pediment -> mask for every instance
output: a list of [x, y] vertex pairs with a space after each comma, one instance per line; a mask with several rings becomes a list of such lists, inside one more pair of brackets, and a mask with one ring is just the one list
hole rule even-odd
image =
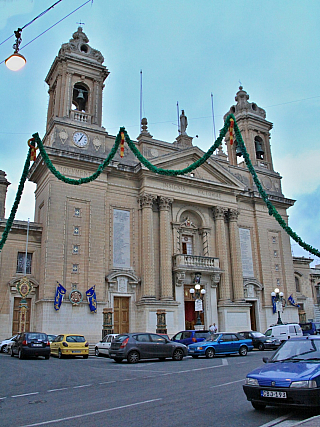
[[[207, 181], [211, 183], [222, 184], [233, 187], [235, 187], [239, 190], [243, 191], [245, 188], [244, 184], [212, 157], [210, 157], [207, 161], [192, 172], [188, 174], [184, 175], [185, 176], [200, 180]], [[151, 163], [160, 168], [178, 170], [182, 170], [198, 160], [203, 156], [204, 152], [197, 147], [191, 147], [191, 148], [183, 151], [172, 153], [153, 159]]]

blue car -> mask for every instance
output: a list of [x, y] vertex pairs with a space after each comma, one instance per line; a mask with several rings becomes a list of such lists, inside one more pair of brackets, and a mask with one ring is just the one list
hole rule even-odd
[[210, 337], [210, 332], [207, 330], [198, 330], [200, 331], [194, 330], [184, 330], [186, 331], [181, 331], [174, 335], [171, 339], [171, 341], [173, 341], [181, 343], [187, 346], [190, 344], [203, 341], [204, 340], [209, 337]]
[[194, 358], [198, 358], [200, 356], [204, 356], [208, 358], [212, 358], [216, 355], [225, 354], [239, 354], [242, 356], [246, 356], [248, 351], [253, 350], [252, 339], [246, 339], [241, 335], [237, 333], [216, 333], [199, 343], [190, 344], [188, 347], [188, 355], [190, 355]]
[[268, 405], [283, 406], [320, 407], [320, 336], [309, 336], [292, 338], [283, 343], [270, 359], [263, 358], [265, 365], [254, 370], [247, 375], [243, 388], [247, 398], [255, 409], [260, 410], [264, 409]]

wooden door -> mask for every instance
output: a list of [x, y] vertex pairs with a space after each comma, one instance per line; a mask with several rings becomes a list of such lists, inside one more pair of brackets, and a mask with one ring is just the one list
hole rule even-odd
[[[13, 318], [12, 331], [12, 335], [14, 335], [20, 332], [21, 332], [20, 323], [19, 325], [20, 319], [20, 310], [19, 306], [22, 298], [18, 297], [14, 298]], [[25, 332], [26, 332], [30, 331], [30, 327], [31, 307], [31, 299], [29, 298], [30, 299], [27, 298], [28, 309], [26, 312], [26, 323]]]
[[128, 333], [129, 331], [129, 297], [114, 297], [114, 333], [120, 334], [123, 333]]

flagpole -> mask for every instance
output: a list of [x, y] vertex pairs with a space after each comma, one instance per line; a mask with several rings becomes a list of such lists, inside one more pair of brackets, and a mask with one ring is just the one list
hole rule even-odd
[[141, 129], [142, 115], [142, 70], [140, 70], [140, 120], [139, 129], [141, 133]]
[[28, 218], [27, 230], [26, 247], [25, 253], [24, 268], [24, 276], [26, 276], [27, 266], [27, 259], [28, 243], [29, 229], [29, 225], [30, 219]]
[[216, 135], [215, 124], [214, 109], [213, 99], [213, 95], [211, 92], [211, 101], [212, 113], [213, 125], [214, 141], [215, 143], [216, 139]]

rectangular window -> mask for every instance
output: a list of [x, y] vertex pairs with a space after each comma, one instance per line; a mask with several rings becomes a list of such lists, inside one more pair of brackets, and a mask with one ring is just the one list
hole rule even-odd
[[275, 266], [275, 271], [279, 271], [279, 266], [277, 263]]
[[182, 254], [191, 255], [193, 255], [193, 243], [192, 236], [182, 236]]
[[79, 254], [80, 250], [80, 246], [78, 245], [73, 245], [73, 254]]
[[278, 255], [278, 254], [277, 250], [274, 250], [274, 257], [277, 257]]
[[80, 227], [78, 226], [74, 226], [74, 229], [73, 234], [76, 235], [80, 235]]
[[74, 216], [79, 217], [81, 216], [81, 209], [79, 208], [75, 208], [74, 211]]
[[78, 273], [79, 271], [79, 264], [73, 264], [72, 269], [72, 273]]
[[275, 236], [272, 236], [272, 243], [275, 243], [273, 244], [277, 243], [277, 240]]
[[[18, 252], [17, 259], [17, 268], [16, 272], [19, 273], [24, 273], [25, 271], [25, 266], [26, 268], [26, 274], [31, 274], [32, 258], [32, 253], [27, 253], [27, 260], [26, 257], [26, 253], [24, 252]], [[25, 264], [25, 260], [26, 262], [26, 267]]]

